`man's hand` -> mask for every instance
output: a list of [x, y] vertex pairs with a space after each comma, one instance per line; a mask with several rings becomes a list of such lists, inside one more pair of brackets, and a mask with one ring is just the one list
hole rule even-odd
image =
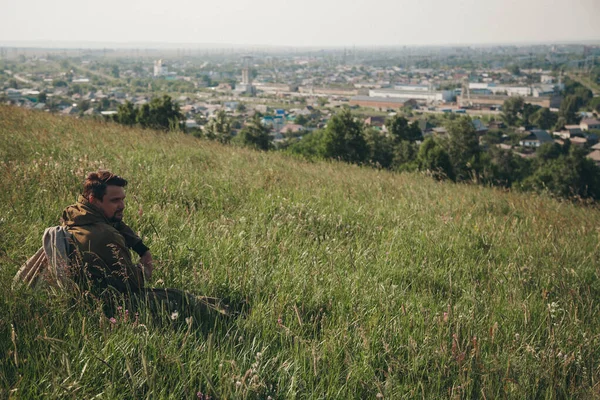
[[140, 261], [144, 275], [145, 280], [150, 280], [152, 275], [153, 269], [153, 261], [152, 256], [150, 251], [148, 250], [140, 257]]

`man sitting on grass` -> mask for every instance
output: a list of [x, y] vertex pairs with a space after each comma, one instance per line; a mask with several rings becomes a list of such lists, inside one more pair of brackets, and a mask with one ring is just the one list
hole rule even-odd
[[[123, 214], [125, 207], [125, 188], [128, 182], [121, 177], [103, 170], [89, 174], [84, 183], [83, 193], [79, 198], [77, 203], [66, 208], [63, 213], [62, 219], [73, 239], [75, 249], [72, 265], [73, 279], [77, 282], [82, 290], [89, 292], [103, 301], [105, 313], [110, 317], [114, 313], [117, 303], [124, 302], [127, 308], [134, 311], [142, 304], [147, 304], [155, 315], [161, 313], [177, 316], [193, 316], [198, 323], [216, 313], [226, 314], [215, 299], [197, 296], [175, 289], [145, 288], [145, 282], [151, 278], [153, 270], [153, 261], [151, 253], [140, 238], [123, 221]], [[134, 250], [140, 257], [140, 264], [135, 264], [131, 258], [130, 249]]]

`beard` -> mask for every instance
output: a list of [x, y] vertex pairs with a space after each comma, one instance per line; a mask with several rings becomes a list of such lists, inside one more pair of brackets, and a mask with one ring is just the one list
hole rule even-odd
[[112, 217], [110, 219], [111, 222], [121, 222], [123, 218], [123, 210], [118, 210], [120, 211], [116, 211]]

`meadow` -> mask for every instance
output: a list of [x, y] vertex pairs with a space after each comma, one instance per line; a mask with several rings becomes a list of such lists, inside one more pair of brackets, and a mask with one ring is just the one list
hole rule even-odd
[[[0, 105], [0, 398], [278, 399], [597, 398], [600, 394], [600, 252], [600, 212], [596, 206], [583, 206], [532, 194], [508, 192], [472, 185], [438, 182], [422, 174], [399, 174], [335, 162], [308, 162], [278, 153], [265, 153], [199, 140], [182, 133], [161, 133], [99, 122], [81, 121]], [[218, 320], [205, 329], [197, 329], [177, 318], [157, 323], [142, 313], [137, 320], [121, 315], [111, 323], [97, 307], [79, 304], [66, 293], [11, 289], [12, 278], [22, 263], [40, 247], [43, 228], [58, 224], [63, 209], [76, 201], [86, 172], [106, 168], [128, 179], [126, 220], [143, 238], [154, 254], [156, 266], [151, 287], [174, 287], [225, 299], [242, 310], [238, 317]]]

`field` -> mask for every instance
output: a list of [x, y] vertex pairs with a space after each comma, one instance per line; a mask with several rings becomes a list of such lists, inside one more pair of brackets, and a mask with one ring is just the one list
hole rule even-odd
[[[512, 193], [477, 186], [441, 183], [419, 174], [398, 174], [332, 162], [305, 162], [279, 153], [263, 153], [203, 141], [181, 134], [166, 134], [49, 115], [0, 106], [0, 293], [0, 398], [191, 398], [233, 399], [572, 398], [600, 397], [600, 261], [599, 257], [600, 213], [597, 208], [580, 206], [530, 194]], [[113, 324], [95, 307], [81, 304], [64, 293], [10, 289], [16, 269], [40, 247], [43, 228], [57, 224], [64, 207], [75, 202], [85, 174], [103, 166], [129, 179], [126, 221], [145, 238], [157, 261], [153, 285], [185, 289], [195, 293], [225, 298], [243, 311], [237, 318], [221, 319], [205, 329], [193, 329], [180, 319], [154, 322], [143, 313], [137, 322], [122, 316]]]

